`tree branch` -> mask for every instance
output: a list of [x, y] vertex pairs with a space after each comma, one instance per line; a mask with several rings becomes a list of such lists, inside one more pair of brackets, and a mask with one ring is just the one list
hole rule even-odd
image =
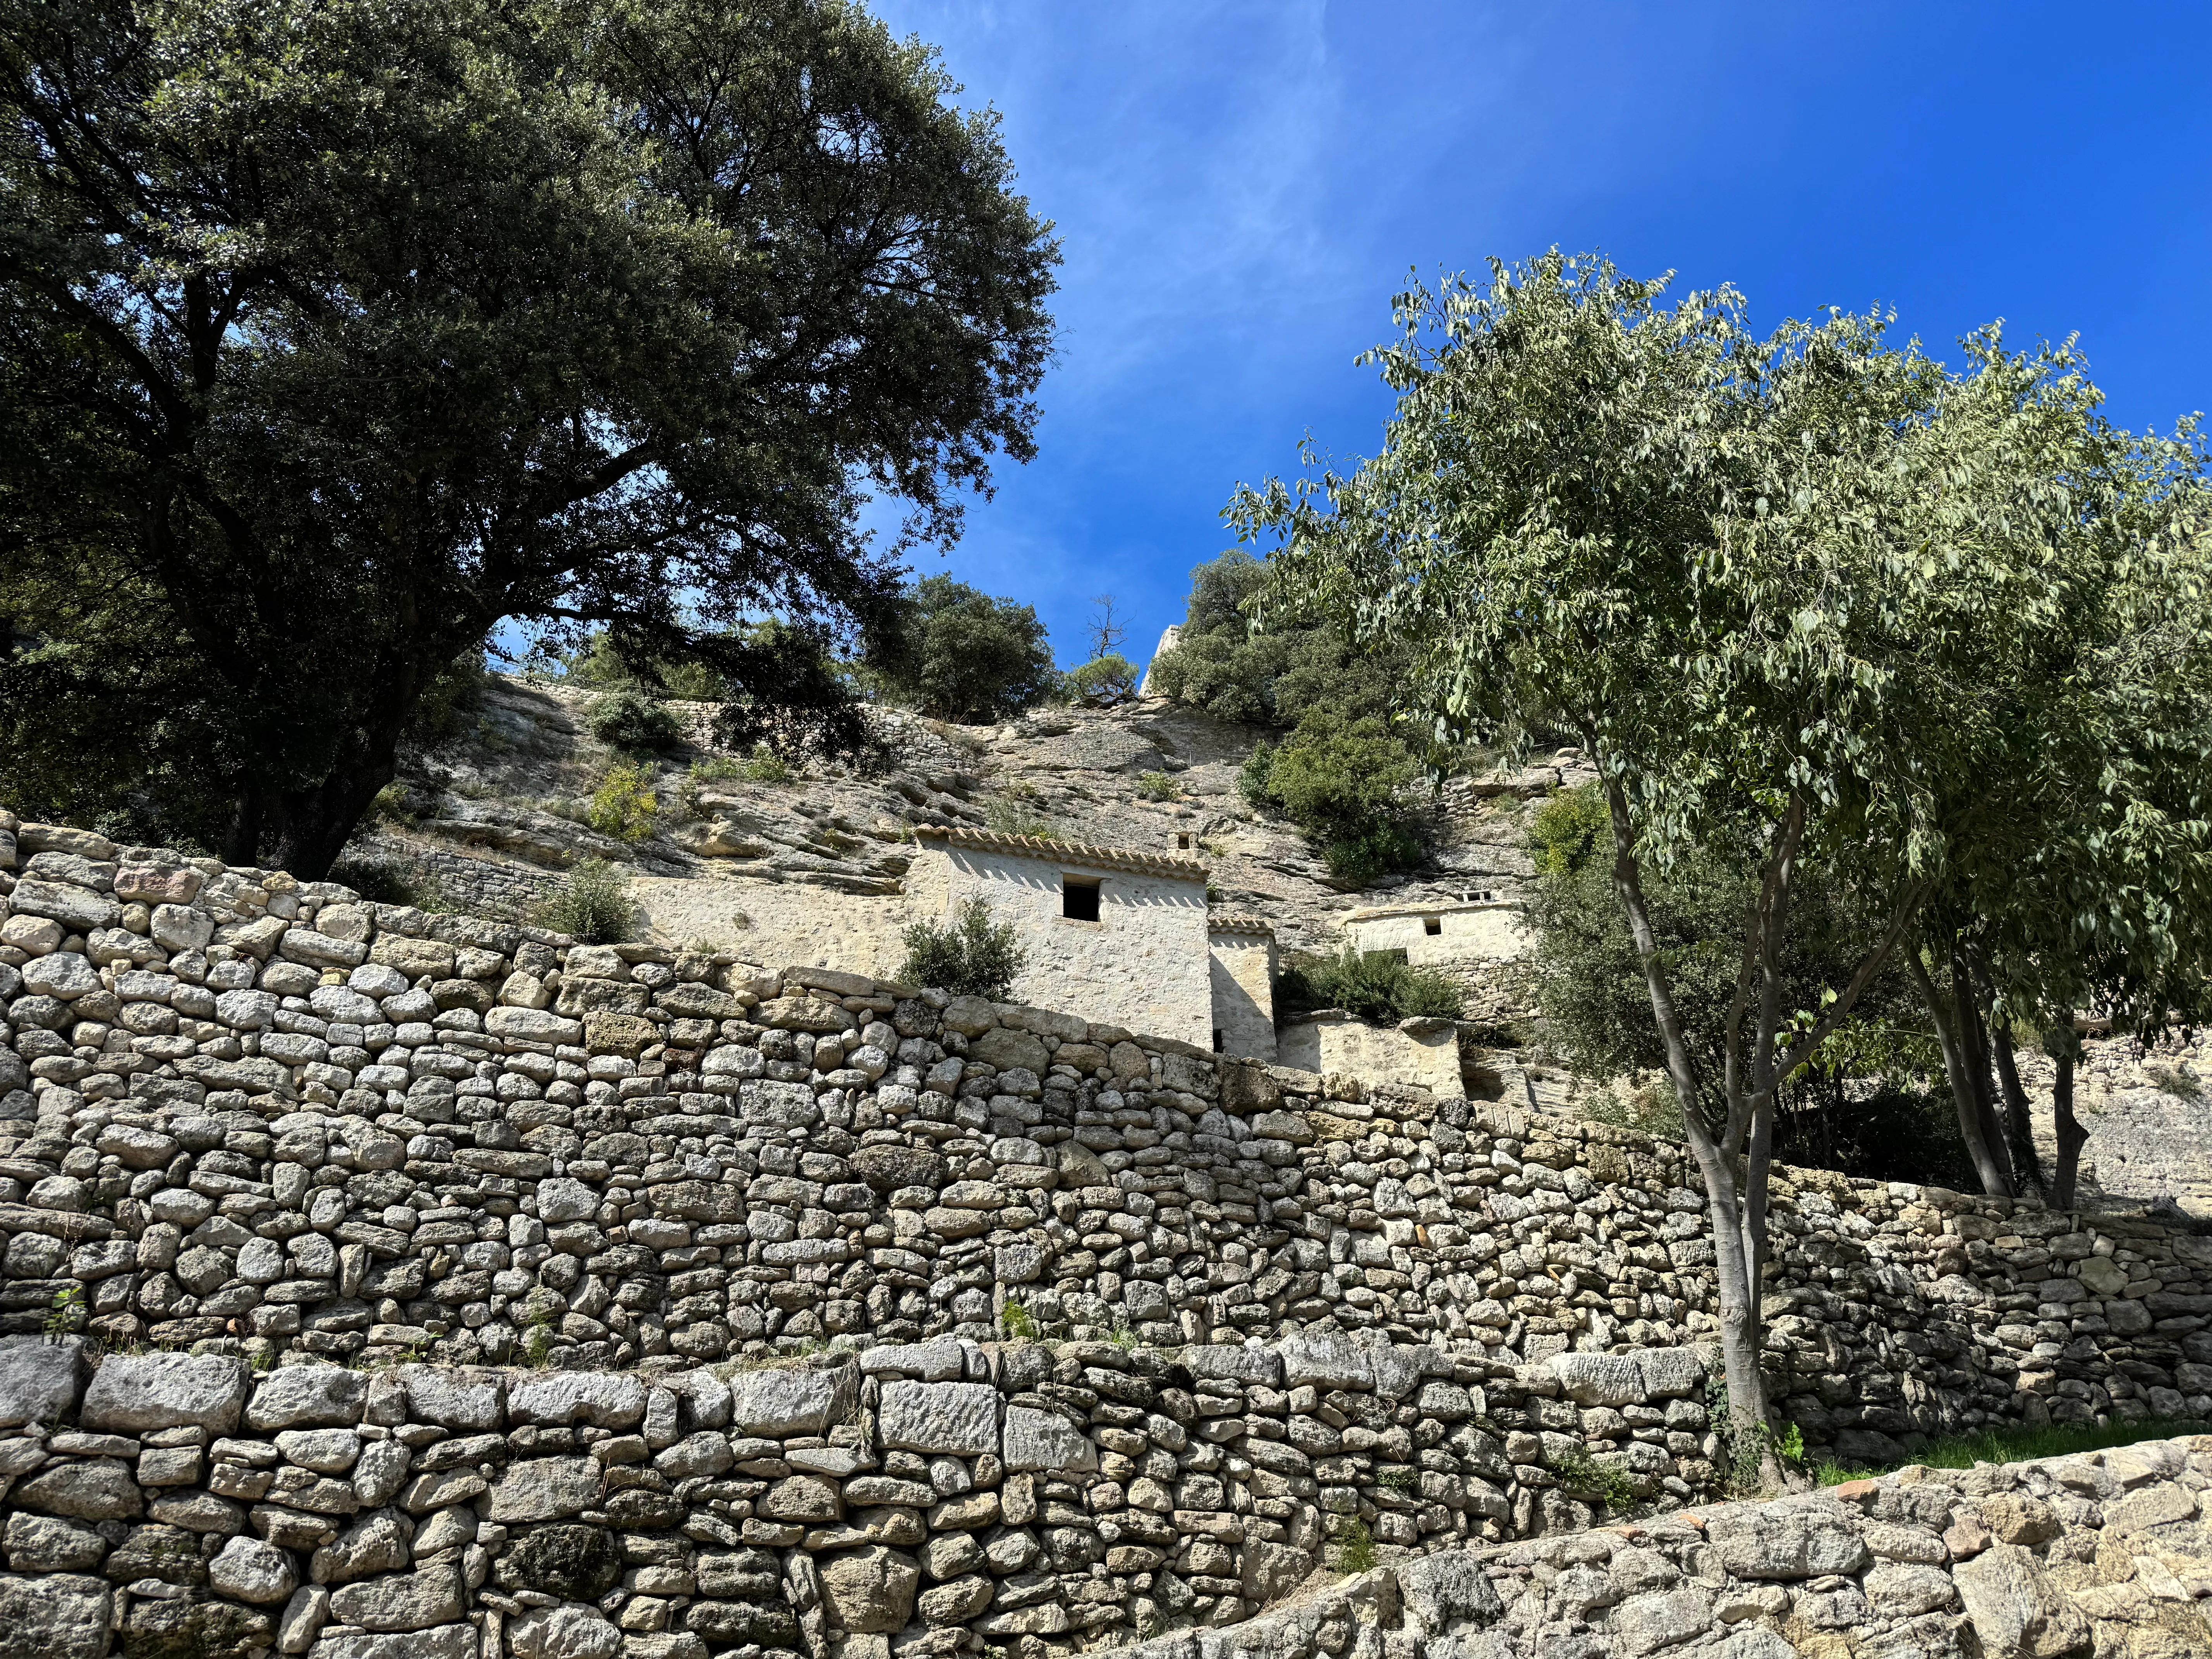
[[1770, 1099], [1781, 1084], [1847, 1019], [1855, 1003], [1881, 971], [1935, 887], [1931, 880], [1923, 880], [1909, 884], [1875, 950], [1865, 958], [1848, 987], [1818, 1019], [1811, 1030], [1795, 1042], [1776, 1064], [1771, 1079], [1753, 1101], [1754, 1107], [1762, 1100]]

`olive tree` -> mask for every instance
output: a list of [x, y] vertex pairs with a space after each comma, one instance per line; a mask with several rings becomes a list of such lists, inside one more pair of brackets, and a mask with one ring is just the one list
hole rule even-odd
[[[626, 661], [702, 665], [739, 739], [794, 714], [834, 727], [852, 696], [827, 647], [883, 619], [897, 589], [899, 546], [948, 541], [997, 458], [1030, 456], [1057, 247], [1018, 193], [989, 112], [963, 112], [935, 56], [842, 0], [590, 0], [555, 7], [465, 0], [0, 0], [0, 787], [87, 815], [164, 803], [231, 859], [320, 876], [394, 768], [394, 748], [434, 678], [498, 629], [577, 637], [604, 628]], [[872, 547], [860, 517], [872, 495], [908, 510], [893, 546]]]
[[[2079, 419], [2073, 357], [2063, 349], [2008, 356], [1993, 330], [1970, 339], [1962, 374], [1886, 341], [1881, 318], [1832, 314], [1755, 338], [1732, 289], [1661, 304], [1664, 285], [1559, 254], [1398, 299], [1399, 338], [1371, 354], [1399, 400], [1382, 453], [1353, 471], [1240, 489], [1228, 513], [1246, 539], [1275, 542], [1275, 603], [1335, 613], [1362, 639], [1393, 639], [1413, 654], [1404, 699], [1445, 738], [1524, 748], [1533, 730], [1573, 730], [1598, 769], [1614, 885], [1708, 1202], [1729, 1413], [1740, 1436], [1761, 1431], [1761, 1468], [1778, 1479], [1759, 1364], [1770, 1169], [1778, 1089], [1840, 1029], [1946, 882], [1982, 882], [2042, 843], [2051, 808], [2033, 798], [2027, 757], [2046, 737], [2014, 723], [2015, 686], [2037, 684], [2060, 653], [2079, 542], [2064, 529], [2074, 498], [2048, 467], [2051, 430]], [[1711, 842], [1741, 848], [1755, 874], [1735, 945], [1734, 986], [1701, 1066], [1652, 926], [1644, 878]], [[1878, 918], [1847, 970], [1807, 1006], [1788, 994], [1784, 947], [1804, 872], [1816, 866]]]

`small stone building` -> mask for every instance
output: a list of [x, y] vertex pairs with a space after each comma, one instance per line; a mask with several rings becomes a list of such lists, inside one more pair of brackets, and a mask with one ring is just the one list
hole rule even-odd
[[1520, 903], [1487, 892], [1470, 893], [1456, 902], [1371, 906], [1352, 909], [1343, 917], [1344, 935], [1362, 952], [1392, 951], [1413, 966], [1467, 969], [1510, 960], [1527, 951], [1528, 938]]
[[1023, 1003], [1070, 1012], [1091, 1021], [1237, 1054], [1272, 1057], [1273, 1050], [1273, 981], [1275, 957], [1272, 927], [1254, 919], [1209, 917], [1205, 865], [1188, 856], [967, 829], [920, 828], [915, 834], [922, 851], [906, 879], [909, 913], [918, 918], [946, 919], [971, 896], [984, 898], [998, 921], [1012, 924], [1028, 960], [1012, 993]]

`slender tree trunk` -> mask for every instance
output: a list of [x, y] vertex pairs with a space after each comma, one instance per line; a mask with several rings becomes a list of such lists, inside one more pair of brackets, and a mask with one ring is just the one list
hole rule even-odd
[[2075, 1116], [2075, 1085], [2080, 1044], [2074, 1030], [2071, 1010], [2062, 1010], [2059, 1016], [2060, 1044], [2054, 1058], [2053, 1113], [2057, 1158], [2051, 1191], [2051, 1206], [2062, 1212], [2074, 1208], [2081, 1154], [2090, 1135]]
[[1928, 1007], [1944, 1061], [1948, 1081], [1954, 1099], [1963, 1141], [1987, 1195], [2011, 1197], [2009, 1181], [1990, 1144], [1949, 1006], [1917, 950], [1905, 952], [1906, 963]]
[[2033, 1135], [2031, 1105], [2021, 1083], [2008, 1031], [1990, 1028], [1990, 1051], [2000, 1087], [2013, 1166], [2022, 1184], [2042, 1188], [2044, 1181]]
[[1984, 1139], [2003, 1175], [2005, 1196], [2018, 1194], [2018, 1174], [2011, 1158], [2007, 1127], [2000, 1115], [1990, 1058], [1990, 1041], [1975, 987], [1970, 959], [1963, 951], [1954, 948], [1952, 956], [1952, 1001], [1961, 1064], [1973, 1092], [1974, 1106]]
[[[1735, 1160], [1723, 1155], [1703, 1115], [1693, 1065], [1643, 896], [1628, 804], [1616, 781], [1606, 783], [1615, 847], [1614, 879], [1644, 973], [1692, 1155], [1698, 1162], [1708, 1196], [1722, 1354], [1731, 1425], [1736, 1436], [1757, 1436], [1764, 1447], [1769, 1419], [1759, 1361], [1762, 1345], [1759, 1293], [1745, 1223], [1747, 1213]], [[1771, 1446], [1765, 1446], [1762, 1464], [1773, 1463]], [[1589, 752], [1600, 752], [1592, 736]], [[1771, 1097], [1765, 1110], [1771, 1123]]]

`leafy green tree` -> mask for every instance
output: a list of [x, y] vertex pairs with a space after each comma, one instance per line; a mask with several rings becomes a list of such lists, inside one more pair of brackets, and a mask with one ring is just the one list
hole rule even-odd
[[990, 596], [940, 573], [913, 584], [885, 624], [870, 636], [862, 661], [862, 675], [880, 694], [937, 716], [967, 723], [988, 723], [1018, 714], [1048, 700], [1060, 684], [1044, 629], [1032, 606]]
[[586, 720], [592, 737], [611, 746], [630, 753], [650, 754], [672, 748], [681, 737], [680, 727], [673, 714], [663, 705], [626, 688], [599, 701], [591, 708]]
[[1094, 658], [1070, 671], [1065, 678], [1064, 692], [1068, 700], [1091, 708], [1107, 708], [1128, 701], [1135, 693], [1138, 677], [1133, 665], [1116, 652]]
[[[1357, 639], [1395, 639], [1412, 653], [1407, 696], [1450, 735], [1522, 750], [1540, 730], [1571, 731], [1595, 763], [1607, 804], [1613, 879], [1709, 1206], [1729, 1407], [1738, 1425], [1767, 1424], [1760, 1304], [1778, 1093], [1847, 1023], [1945, 884], [1985, 884], [2050, 842], [2064, 805], [2036, 793], [2033, 751], [2073, 738], [2018, 723], [2022, 706], [2064, 719], [2065, 703], [2039, 688], [2070, 666], [2068, 591], [2095, 552], [2081, 527], [2104, 507], [2063, 470], [2068, 435], [2083, 423], [2086, 380], [2069, 348], [2008, 355], [1992, 330], [1968, 339], [1962, 374], [1885, 341], [1881, 319], [1836, 314], [1755, 337], [1731, 289], [1660, 305], [1664, 283], [1626, 280], [1604, 263], [1552, 254], [1474, 283], [1400, 296], [1401, 336], [1373, 356], [1400, 400], [1381, 454], [1356, 471], [1239, 491], [1229, 514], [1248, 540], [1273, 540], [1283, 605], [1342, 617]], [[1735, 847], [1757, 880], [1734, 931], [1729, 991], [1702, 1062], [1652, 917], [1646, 877], [1716, 842]], [[1784, 963], [1799, 893], [1816, 872], [1882, 919], [1862, 940], [1849, 974], [1801, 1003]], [[1761, 1474], [1780, 1479], [1771, 1445]]]
[[909, 926], [902, 936], [908, 953], [898, 975], [904, 982], [964, 994], [1004, 1001], [1027, 960], [1012, 924], [993, 922], [989, 903], [981, 897], [970, 897], [958, 907], [951, 921], [943, 924], [919, 921]]
[[628, 662], [700, 663], [726, 690], [730, 740], [801, 726], [848, 742], [860, 724], [825, 647], [886, 617], [899, 573], [859, 526], [865, 500], [895, 496], [911, 509], [898, 545], [947, 544], [997, 457], [1031, 454], [1035, 390], [1050, 352], [1054, 241], [1015, 191], [992, 113], [962, 113], [934, 55], [838, 0], [506, 6], [486, 0], [271, 0], [262, 5], [0, 0], [0, 788], [82, 815], [166, 803], [234, 859], [320, 876], [382, 786], [426, 687], [504, 623], [568, 639], [602, 627]]
[[1407, 822], [1405, 793], [1420, 772], [1413, 756], [1376, 715], [1352, 719], [1319, 707], [1308, 712], [1279, 746], [1256, 745], [1240, 777], [1243, 791], [1255, 805], [1281, 811], [1318, 842], [1331, 873], [1355, 885], [1364, 885], [1381, 875], [1419, 864], [1423, 845]]
[[1384, 645], [1374, 650], [1354, 649], [1340, 629], [1280, 619], [1269, 629], [1255, 632], [1249, 610], [1266, 588], [1267, 566], [1239, 548], [1196, 568], [1179, 644], [1155, 658], [1149, 670], [1157, 692], [1224, 720], [1290, 728], [1312, 709], [1323, 708], [1350, 719], [1387, 716], [1402, 654]]

